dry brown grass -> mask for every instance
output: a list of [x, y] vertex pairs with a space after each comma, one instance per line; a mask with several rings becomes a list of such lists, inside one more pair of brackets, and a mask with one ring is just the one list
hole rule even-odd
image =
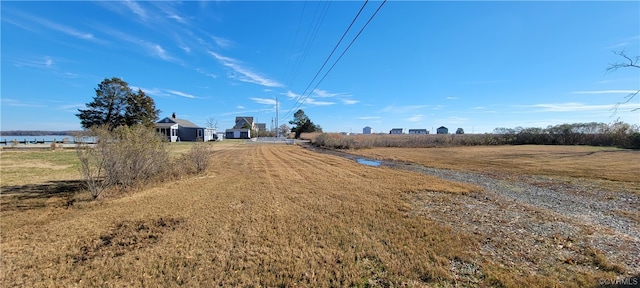
[[77, 160], [75, 151], [71, 150], [58, 150], [54, 151], [48, 150], [27, 151], [15, 150], [0, 150], [0, 181], [2, 186], [12, 185], [35, 184], [49, 181], [75, 179], [79, 179], [80, 175], [79, 170], [79, 164]]
[[[212, 154], [214, 165], [202, 175], [156, 186], [126, 197], [62, 206], [51, 205], [6, 211], [3, 201], [1, 235], [2, 252], [0, 278], [1, 286], [136, 286], [298, 286], [321, 287], [348, 286], [420, 286], [487, 285], [526, 286], [553, 285], [576, 286], [582, 283], [594, 283], [597, 275], [567, 274], [561, 268], [546, 275], [522, 275], [517, 271], [507, 270], [477, 254], [479, 240], [475, 236], [457, 232], [433, 222], [428, 217], [413, 215], [406, 196], [414, 192], [433, 191], [452, 193], [470, 193], [475, 187], [453, 183], [420, 174], [383, 167], [369, 167], [335, 156], [314, 153], [296, 146], [272, 145], [235, 145]], [[473, 279], [459, 276], [459, 267], [479, 267]], [[20, 207], [21, 198], [12, 198], [13, 206]]]
[[601, 147], [585, 146], [557, 146], [523, 145], [521, 146], [491, 146], [469, 147], [431, 148], [378, 148], [355, 150], [349, 150], [350, 153], [376, 159], [389, 159], [417, 163], [429, 167], [469, 171], [515, 175], [540, 175], [597, 180], [613, 189], [623, 188], [640, 191], [640, 151]]

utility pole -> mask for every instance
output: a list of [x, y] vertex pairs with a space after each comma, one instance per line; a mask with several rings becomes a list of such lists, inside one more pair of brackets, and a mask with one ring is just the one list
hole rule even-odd
[[275, 98], [276, 102], [275, 106], [276, 112], [276, 132], [276, 137], [280, 137], [279, 124], [278, 114], [279, 106], [277, 95]]

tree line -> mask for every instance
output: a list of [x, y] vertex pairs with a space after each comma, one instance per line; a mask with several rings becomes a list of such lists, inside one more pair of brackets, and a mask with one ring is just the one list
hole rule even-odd
[[599, 122], [562, 124], [551, 126], [544, 128], [531, 127], [527, 128], [520, 127], [512, 128], [498, 128], [494, 129], [493, 134], [500, 138], [502, 143], [515, 145], [526, 144], [553, 145], [581, 145], [606, 146], [640, 149], [640, 127], [619, 121], [608, 124]]
[[305, 133], [301, 137], [310, 140], [316, 146], [335, 149], [358, 149], [380, 147], [420, 148], [439, 147], [470, 146], [513, 145], [531, 144], [536, 145], [578, 145], [605, 146], [625, 148], [640, 149], [640, 128], [636, 125], [631, 125], [627, 123], [617, 121], [610, 124], [593, 122], [586, 123], [563, 124], [539, 128], [534, 127], [526, 128], [521, 127], [511, 128], [495, 128], [493, 133], [477, 134], [440, 134], [418, 135], [405, 135], [401, 136], [384, 134], [370, 135], [341, 135], [337, 133], [330, 134], [326, 133]]

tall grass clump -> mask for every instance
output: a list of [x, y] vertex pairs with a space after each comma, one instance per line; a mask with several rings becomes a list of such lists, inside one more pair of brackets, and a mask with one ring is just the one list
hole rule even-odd
[[200, 173], [206, 170], [209, 166], [211, 162], [210, 159], [211, 149], [206, 143], [202, 142], [197, 142], [191, 147], [189, 151], [185, 153], [184, 158], [184, 162], [189, 173]]
[[[77, 139], [77, 154], [80, 161], [80, 169], [87, 188], [94, 199], [101, 195], [105, 190], [110, 189], [122, 190], [136, 187], [142, 185], [165, 180], [185, 174], [200, 173], [206, 169], [209, 158], [208, 149], [194, 146], [184, 159], [171, 157], [166, 140], [152, 128], [141, 125], [134, 126], [121, 126], [111, 129], [107, 127], [99, 127], [91, 129], [88, 134]], [[96, 144], [88, 144], [89, 141], [82, 141], [84, 137], [91, 137], [96, 140]]]

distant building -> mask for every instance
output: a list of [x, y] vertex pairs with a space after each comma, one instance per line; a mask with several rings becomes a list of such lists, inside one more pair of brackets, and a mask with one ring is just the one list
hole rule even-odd
[[243, 116], [238, 116], [235, 120], [235, 124], [233, 128], [225, 130], [225, 139], [250, 139], [252, 135], [251, 136], [251, 131], [256, 129], [256, 125], [253, 117]]
[[255, 123], [255, 125], [257, 129], [257, 131], [261, 132], [262, 131], [267, 131], [266, 124], [267, 123]]
[[437, 129], [437, 134], [449, 134], [448, 130], [449, 129], [443, 126], [442, 126], [438, 128]]
[[171, 117], [165, 117], [154, 124], [157, 132], [166, 137], [167, 140], [171, 142], [184, 141], [208, 141], [213, 140], [216, 132], [214, 128], [208, 128], [200, 127], [188, 120], [184, 119], [178, 119], [174, 112]]
[[429, 131], [426, 129], [409, 129], [408, 132], [408, 134], [429, 134]]
[[363, 130], [363, 134], [371, 134], [371, 132], [372, 128], [368, 126], [366, 127], [364, 127]]
[[390, 134], [403, 134], [404, 132], [404, 128], [394, 128], [390, 130]]
[[234, 129], [241, 129], [246, 128], [251, 129], [255, 129], [254, 117], [242, 116], [238, 116], [235, 120], [235, 124], [233, 128]]

